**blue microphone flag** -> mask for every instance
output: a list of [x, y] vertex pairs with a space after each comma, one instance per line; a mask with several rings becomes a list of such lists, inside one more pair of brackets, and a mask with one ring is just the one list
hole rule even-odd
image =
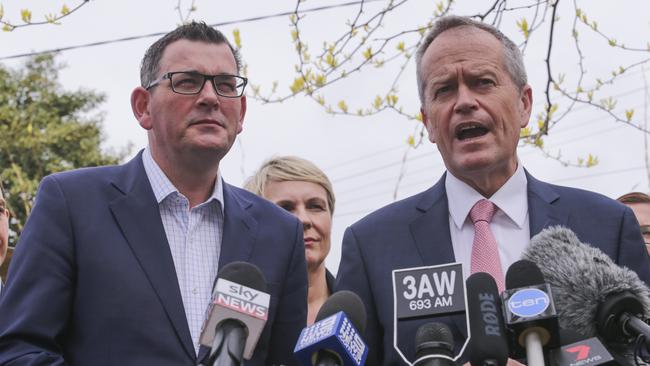
[[338, 355], [341, 359], [343, 366], [359, 366], [364, 365], [368, 352], [368, 348], [357, 330], [342, 310], [313, 324], [303, 329], [294, 350], [294, 355], [301, 365], [313, 365], [317, 353], [321, 350], [326, 350]]

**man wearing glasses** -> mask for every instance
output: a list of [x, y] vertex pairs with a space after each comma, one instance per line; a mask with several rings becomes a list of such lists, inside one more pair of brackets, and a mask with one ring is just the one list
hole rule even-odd
[[160, 39], [147, 50], [141, 66], [141, 85], [131, 93], [133, 114], [148, 134], [148, 146], [129, 162], [121, 166], [82, 169], [46, 177], [41, 184], [33, 210], [17, 246], [4, 296], [0, 301], [0, 365], [100, 364], [111, 365], [195, 365], [205, 359], [207, 349], [198, 343], [216, 275], [227, 262], [246, 261], [258, 266], [265, 276], [270, 302], [268, 319], [252, 358], [246, 365], [294, 365], [292, 349], [306, 320], [307, 281], [301, 224], [273, 204], [223, 182], [218, 166], [241, 131], [246, 110], [245, 79], [239, 75], [241, 65], [236, 51], [220, 32], [198, 22], [181, 26]]
[[[8, 238], [9, 212], [7, 208], [6, 197], [1, 181], [0, 184], [0, 267], [6, 258], [7, 253], [8, 249]], [[2, 295], [3, 283], [0, 277], [0, 295]]]

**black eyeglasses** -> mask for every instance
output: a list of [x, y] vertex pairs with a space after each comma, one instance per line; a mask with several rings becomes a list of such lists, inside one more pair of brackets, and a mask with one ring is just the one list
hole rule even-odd
[[186, 71], [170, 72], [163, 75], [158, 79], [150, 83], [146, 88], [148, 90], [158, 85], [162, 81], [166, 79], [170, 80], [171, 89], [176, 93], [186, 95], [194, 95], [199, 94], [205, 85], [206, 81], [210, 80], [216, 93], [221, 96], [229, 98], [236, 98], [242, 96], [247, 82], [247, 78], [235, 75], [224, 74], [218, 75], [208, 75], [196, 72]]

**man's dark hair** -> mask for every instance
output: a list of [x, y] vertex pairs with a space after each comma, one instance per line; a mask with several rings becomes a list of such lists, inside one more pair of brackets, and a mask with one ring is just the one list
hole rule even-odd
[[626, 194], [625, 194], [616, 199], [618, 200], [618, 201], [625, 204], [644, 203], [650, 203], [650, 197], [648, 194], [640, 192], [631, 192]]
[[241, 58], [237, 49], [235, 49], [223, 34], [219, 31], [209, 26], [203, 22], [193, 22], [182, 25], [162, 37], [149, 47], [145, 54], [141, 64], [140, 76], [141, 80], [141, 86], [146, 87], [158, 77], [160, 59], [161, 59], [165, 49], [168, 45], [178, 40], [198, 41], [207, 43], [218, 44], [227, 44], [232, 52], [236, 62], [238, 75], [241, 69]]

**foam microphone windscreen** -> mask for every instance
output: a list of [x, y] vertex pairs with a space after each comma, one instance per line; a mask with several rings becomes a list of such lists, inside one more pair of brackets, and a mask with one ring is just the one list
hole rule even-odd
[[294, 357], [300, 365], [325, 365], [360, 366], [364, 365], [368, 352], [368, 347], [364, 342], [361, 335], [365, 330], [366, 324], [366, 317], [365, 306], [360, 298], [351, 291], [339, 291], [330, 296], [321, 307], [313, 324], [303, 329], [296, 343], [294, 350]]
[[317, 322], [327, 317], [335, 314], [342, 310], [345, 313], [350, 321], [361, 334], [365, 333], [366, 321], [366, 315], [365, 306], [359, 296], [350, 291], [344, 290], [336, 292], [330, 296], [320, 309], [315, 320]]
[[581, 242], [574, 232], [564, 227], [557, 226], [545, 229], [531, 239], [531, 243], [524, 253], [523, 257], [536, 263], [541, 270], [547, 283], [551, 285], [561, 327], [567, 329], [577, 329], [588, 337], [597, 335], [597, 326], [596, 321], [599, 305], [610, 296], [626, 292], [634, 295], [642, 305], [644, 318], [650, 316], [650, 291], [636, 273], [624, 267], [619, 267], [602, 251]]
[[454, 341], [452, 332], [445, 324], [433, 322], [421, 325], [417, 330], [415, 338], [416, 354], [416, 359], [417, 359], [427, 354], [432, 354], [432, 352], [443, 354], [449, 357], [453, 356]]
[[497, 365], [506, 365], [509, 354], [508, 341], [503, 317], [502, 306], [496, 282], [488, 273], [478, 272], [471, 275], [466, 282], [467, 304], [470, 332], [470, 337], [468, 348], [470, 363], [474, 366], [480, 366], [488, 364]]
[[244, 286], [252, 288], [259, 291], [266, 292], [267, 290], [267, 284], [264, 275], [258, 267], [249, 263], [237, 261], [226, 264], [219, 272], [215, 281], [219, 279], [223, 279], [237, 283]]
[[[544, 277], [536, 264], [528, 260], [519, 260], [511, 265], [506, 274], [506, 289], [502, 294], [504, 321], [510, 332], [510, 347], [511, 357], [522, 357], [525, 353], [529, 363], [531, 357], [539, 361], [541, 347], [552, 348], [559, 345], [558, 326], [558, 321], [553, 299], [554, 299], [550, 286], [546, 283]], [[540, 342], [531, 342], [537, 337]]]
[[512, 264], [508, 269], [506, 275], [506, 288], [509, 289], [523, 288], [528, 286], [541, 284], [545, 282], [543, 274], [538, 266], [534, 263], [528, 260], [522, 259]]
[[584, 339], [589, 338], [588, 337], [575, 330], [569, 329], [563, 329], [563, 328], [559, 330], [559, 335], [560, 345], [563, 346], [584, 340]]

